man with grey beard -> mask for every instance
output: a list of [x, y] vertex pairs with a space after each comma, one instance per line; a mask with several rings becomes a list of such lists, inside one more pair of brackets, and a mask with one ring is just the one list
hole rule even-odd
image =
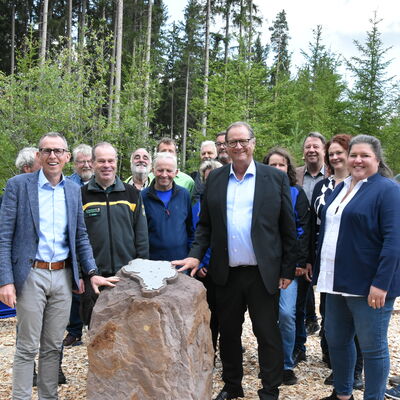
[[152, 160], [150, 155], [145, 148], [139, 148], [131, 154], [131, 160], [130, 158], [132, 176], [131, 176], [124, 182], [135, 186], [139, 191], [149, 186], [150, 180], [148, 176], [151, 170]]
[[93, 175], [92, 160], [91, 162], [92, 152], [92, 148], [88, 145], [84, 144], [80, 144], [72, 151], [74, 166], [74, 173], [68, 177], [70, 179], [76, 183], [81, 186], [88, 183]]
[[[87, 184], [93, 175], [92, 160], [92, 147], [86, 144], [81, 144], [74, 148], [72, 152], [75, 172], [70, 176], [68, 178], [76, 183], [80, 186]], [[81, 345], [82, 343], [81, 339], [82, 335], [83, 323], [80, 317], [80, 294], [73, 293], [72, 298], [71, 310], [69, 323], [67, 327], [68, 334], [63, 341], [63, 346], [66, 347]], [[62, 373], [60, 369], [60, 377]]]

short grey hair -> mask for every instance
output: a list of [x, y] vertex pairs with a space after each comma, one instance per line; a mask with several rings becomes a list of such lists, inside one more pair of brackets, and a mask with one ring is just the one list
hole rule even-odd
[[303, 142], [303, 149], [305, 144], [305, 143], [307, 139], [311, 137], [320, 139], [320, 140], [325, 148], [326, 142], [326, 140], [324, 136], [320, 133], [316, 131], [312, 132], [310, 132], [305, 138]]
[[81, 154], [85, 156], [92, 156], [92, 147], [86, 144], [81, 144], [79, 145], [73, 149], [72, 153], [73, 157], [74, 162], [80, 153]]
[[45, 134], [39, 139], [39, 150], [41, 147], [41, 143], [45, 138], [50, 137], [58, 137], [62, 139], [65, 145], [65, 149], [68, 150], [68, 146], [67, 141], [64, 135], [60, 133], [56, 132], [49, 132]]
[[217, 154], [217, 148], [216, 150], [215, 142], [210, 140], [205, 140], [207, 141], [203, 141], [200, 146], [200, 149], [201, 151], [204, 147], [209, 146], [213, 147], [213, 148]]
[[384, 160], [383, 150], [379, 139], [373, 136], [362, 134], [356, 136], [351, 139], [349, 146], [349, 154], [350, 154], [352, 147], [357, 144], [368, 144], [371, 148], [379, 162], [378, 171], [381, 175], [388, 178], [392, 178], [393, 174], [391, 170], [387, 165]]
[[158, 152], [160, 153], [156, 153], [153, 163], [153, 167], [155, 170], [158, 161], [165, 160], [171, 160], [174, 164], [174, 168], [177, 169], [177, 157], [174, 155], [168, 152]]
[[219, 168], [223, 166], [219, 161], [215, 160], [205, 160], [207, 161], [203, 161], [200, 165], [199, 170], [201, 180], [204, 184], [205, 180], [205, 172], [208, 170], [213, 170]]
[[251, 139], [255, 137], [254, 132], [252, 128], [248, 123], [241, 121], [237, 121], [228, 126], [227, 130], [226, 128], [226, 133], [225, 140], [227, 141], [229, 130], [235, 127], [239, 127], [243, 126], [243, 127], [247, 128], [248, 131]]
[[92, 148], [92, 161], [95, 161], [96, 158], [95, 153], [96, 153], [96, 149], [100, 147], [110, 147], [114, 150], [116, 157], [117, 160], [118, 158], [118, 153], [116, 149], [111, 143], [107, 142], [104, 141], [97, 144]]
[[22, 149], [21, 149], [18, 154], [15, 163], [16, 168], [21, 172], [24, 172], [23, 169], [24, 166], [32, 167], [34, 163], [36, 156], [37, 152], [39, 151], [38, 148], [32, 147], [26, 147]]

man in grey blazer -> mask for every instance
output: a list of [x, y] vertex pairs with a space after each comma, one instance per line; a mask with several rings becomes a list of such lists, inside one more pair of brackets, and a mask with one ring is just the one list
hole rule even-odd
[[37, 172], [19, 175], [10, 179], [7, 184], [0, 213], [1, 228], [0, 237], [0, 300], [9, 306], [17, 308], [17, 339], [13, 370], [13, 400], [31, 399], [34, 359], [40, 345], [38, 379], [37, 386], [40, 399], [57, 399], [58, 370], [59, 358], [63, 336], [69, 317], [72, 290], [81, 291], [78, 269], [78, 258], [84, 273], [91, 276], [91, 284], [96, 292], [99, 286], [113, 286], [118, 279], [113, 277], [106, 279], [97, 275], [97, 270], [85, 227], [79, 186], [64, 177], [62, 171], [70, 156], [65, 138], [58, 133], [52, 132], [45, 135], [40, 139], [37, 157], [43, 167]]
[[252, 321], [253, 331], [257, 337], [260, 372], [262, 387], [258, 392], [260, 400], [278, 400], [283, 371], [283, 351], [278, 323], [279, 289], [285, 289], [294, 277], [295, 264], [294, 260], [296, 240], [294, 218], [288, 179], [286, 175], [277, 169], [255, 162], [253, 156], [255, 145], [255, 138], [251, 128], [246, 122], [237, 122], [229, 126], [226, 132], [227, 150], [233, 164], [226, 165], [211, 172], [208, 178], [201, 207], [200, 219], [196, 229], [195, 240], [187, 258], [172, 263], [183, 266], [180, 270], [192, 269], [192, 276], [197, 272], [200, 261], [209, 247], [211, 248], [211, 257], [208, 271], [215, 285], [217, 313], [220, 333], [220, 353], [223, 369], [222, 377], [225, 385], [215, 400], [222, 400], [244, 397], [241, 381], [243, 376], [241, 336], [245, 312], [247, 308]]

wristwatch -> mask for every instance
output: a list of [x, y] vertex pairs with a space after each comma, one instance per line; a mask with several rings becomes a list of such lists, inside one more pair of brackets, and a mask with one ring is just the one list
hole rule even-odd
[[91, 269], [87, 274], [88, 277], [90, 278], [94, 276], [98, 276], [99, 275], [96, 269]]

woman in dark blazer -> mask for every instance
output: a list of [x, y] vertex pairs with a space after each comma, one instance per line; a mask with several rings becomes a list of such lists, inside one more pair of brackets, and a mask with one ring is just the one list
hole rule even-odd
[[357, 335], [364, 359], [365, 379], [364, 400], [384, 400], [386, 380], [389, 372], [389, 354], [387, 340], [387, 331], [395, 298], [400, 294], [400, 186], [388, 178], [390, 171], [383, 162], [380, 141], [374, 137], [360, 134], [351, 140], [349, 149], [348, 166], [350, 176], [336, 187], [322, 211], [320, 233], [314, 278], [317, 283], [317, 290], [326, 294], [326, 312], [325, 329], [334, 375], [334, 392], [322, 400], [335, 399], [353, 399], [352, 394], [356, 353], [353, 336]]

